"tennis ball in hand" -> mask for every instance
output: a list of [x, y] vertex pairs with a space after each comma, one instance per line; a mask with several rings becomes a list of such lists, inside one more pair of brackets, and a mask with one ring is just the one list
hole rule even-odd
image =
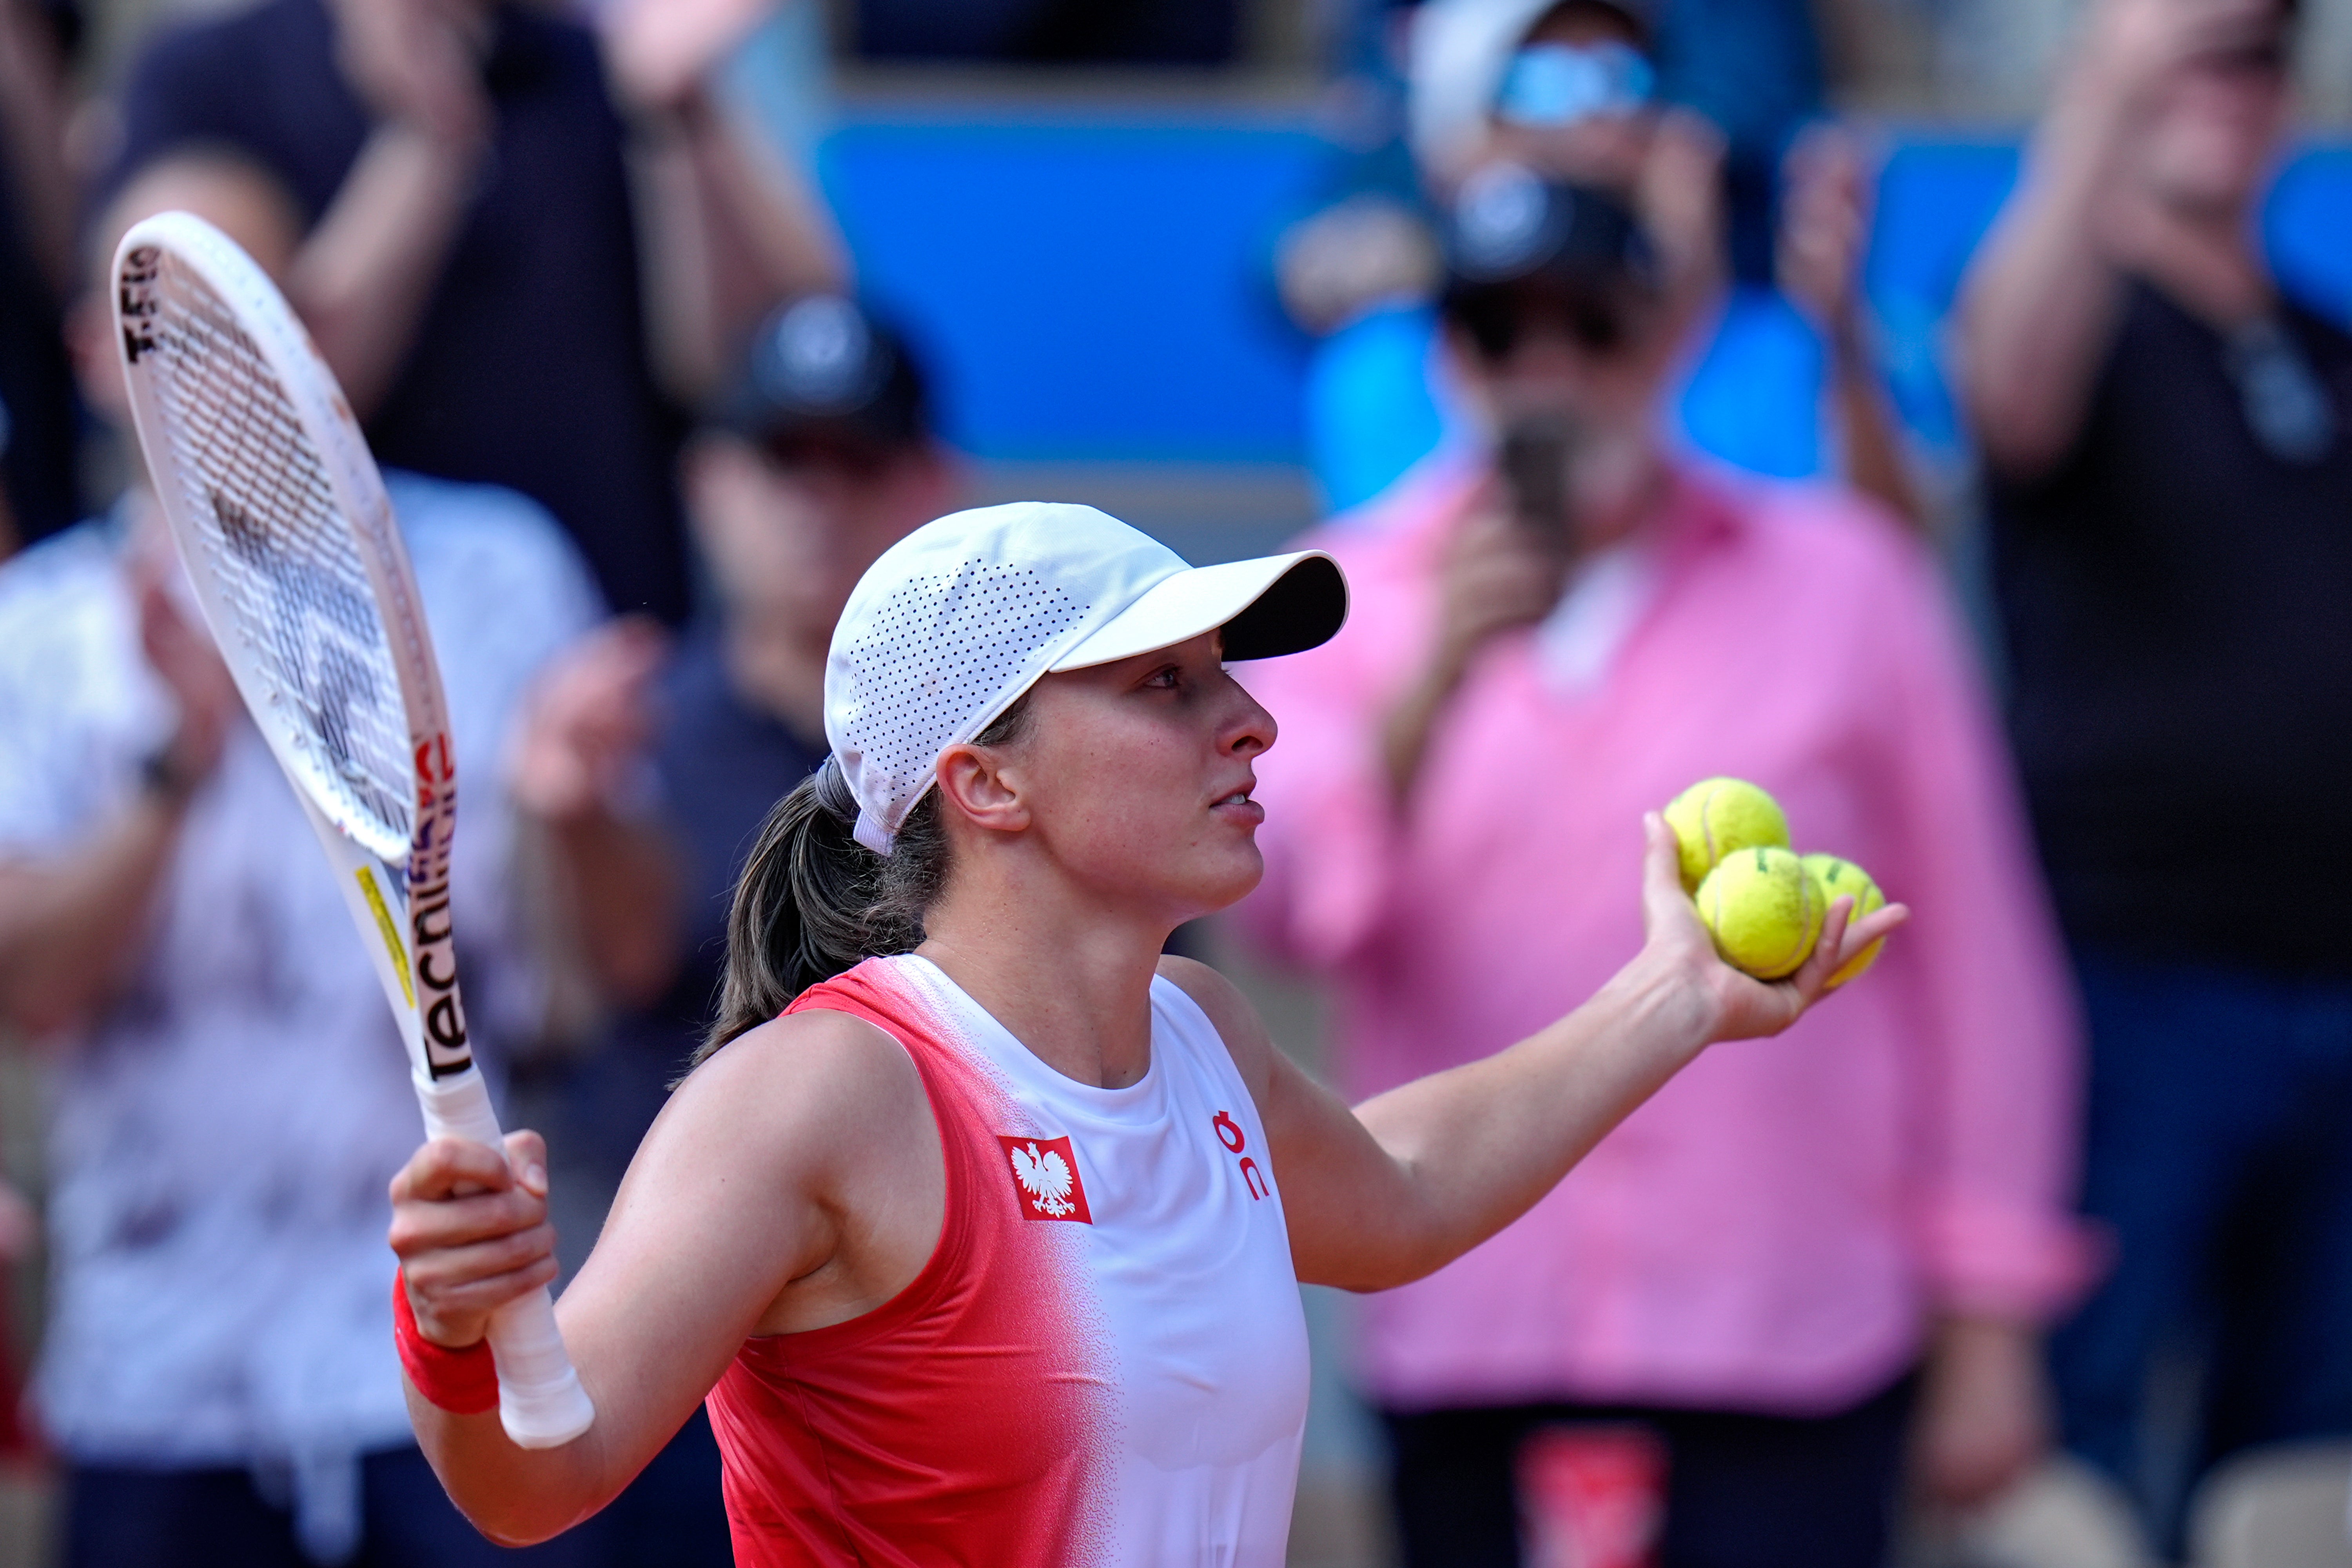
[[1725, 962], [1759, 979], [1779, 979], [1799, 969], [1814, 950], [1824, 915], [1816, 880], [1799, 858], [1788, 848], [1770, 846], [1742, 849], [1722, 859], [1704, 879], [1695, 897], [1698, 913]]
[[[1853, 898], [1851, 921], [1856, 921], [1884, 907], [1886, 901], [1881, 889], [1863, 868], [1843, 858], [1825, 854], [1807, 854], [1801, 861], [1816, 881], [1823, 916], [1832, 901], [1842, 896]], [[1831, 975], [1824, 988], [1833, 990], [1865, 973], [1876, 960], [1885, 946], [1883, 936]]]
[[1786, 819], [1779, 805], [1763, 789], [1739, 779], [1716, 776], [1690, 786], [1667, 805], [1663, 816], [1677, 837], [1684, 888], [1693, 891], [1718, 863], [1739, 850], [1761, 847], [1788, 847], [1791, 842]]

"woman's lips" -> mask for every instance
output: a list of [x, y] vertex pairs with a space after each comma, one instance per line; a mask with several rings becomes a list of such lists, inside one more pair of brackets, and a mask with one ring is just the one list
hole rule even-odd
[[1254, 826], [1264, 822], [1265, 809], [1251, 798], [1246, 791], [1237, 791], [1213, 803], [1212, 810], [1216, 815]]

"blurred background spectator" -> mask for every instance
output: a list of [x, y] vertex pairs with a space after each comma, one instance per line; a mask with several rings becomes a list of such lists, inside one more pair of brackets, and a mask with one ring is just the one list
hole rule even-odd
[[[1316, 536], [1349, 571], [1350, 623], [1328, 647], [1246, 677], [1286, 731], [1258, 768], [1269, 876], [1243, 913], [1269, 945], [1335, 977], [1337, 1041], [1353, 1097], [1498, 1050], [1640, 944], [1639, 913], [1607, 890], [1634, 874], [1641, 811], [1717, 773], [1763, 782], [1815, 846], [1835, 846], [1920, 901], [1917, 926], [1856, 992], [1767, 1051], [1709, 1058], [1656, 1096], [1528, 1215], [1452, 1268], [1366, 1303], [1362, 1372], [1387, 1420], [1399, 1533], [1411, 1568], [1517, 1564], [1524, 1530], [1550, 1561], [1590, 1562], [1604, 1549], [1596, 1520], [1653, 1520], [1663, 1568], [1870, 1568], [1885, 1561], [1916, 1406], [1924, 1490], [1965, 1504], [2001, 1490], [2035, 1459], [2043, 1437], [2037, 1329], [2082, 1280], [2084, 1251], [2063, 1209], [2073, 1163], [2074, 1036], [2056, 949], [1989, 717], [1932, 563], [1897, 522], [1831, 487], [1769, 492], [1717, 482], [1669, 457], [1655, 409], [1684, 326], [1638, 220], [1602, 189], [1545, 183], [1517, 163], [1468, 174], [1449, 226], [1445, 350], [1483, 450]], [[1654, 1453], [1651, 1465], [1595, 1479], [1594, 1436]], [[1656, 142], [1624, 172], [1654, 186]]]
[[1386, 188], [1355, 189], [1287, 234], [1276, 257], [1285, 303], [1303, 328], [1328, 336], [1310, 380], [1309, 444], [1325, 495], [1336, 510], [1363, 502], [1446, 441], [1449, 426], [1471, 441], [1434, 346], [1434, 283], [1420, 202], [1449, 199], [1467, 172], [1499, 155], [1575, 178], [1612, 177], [1633, 130], [1657, 121], [1715, 144], [1711, 171], [1685, 163], [1663, 180], [1676, 206], [1657, 216], [1681, 314], [1717, 313], [1718, 353], [1688, 358], [1671, 390], [1688, 442], [1734, 464], [1792, 477], [1811, 471], [1822, 442], [1809, 405], [1790, 408], [1779, 384], [1726, 373], [1727, 364], [1753, 369], [1747, 339], [1804, 334], [1815, 341], [1831, 390], [1830, 440], [1854, 482], [1902, 517], [1924, 522], [1923, 505], [1868, 354], [1856, 299], [1870, 199], [1863, 151], [1854, 138], [1805, 123], [1820, 111], [1820, 53], [1803, 5], [1659, 5], [1640, 0], [1434, 0], [1412, 15], [1407, 124], [1417, 179], [1394, 179], [1402, 163], [1385, 148], [1355, 162], [1355, 183], [1380, 170]]
[[[152, 495], [134, 486], [109, 514], [36, 545], [0, 570], [0, 1016], [55, 1056], [49, 1156], [52, 1304], [37, 1375], [37, 1410], [64, 1465], [59, 1561], [74, 1565], [365, 1561], [414, 1565], [488, 1563], [499, 1557], [451, 1507], [411, 1436], [391, 1340], [383, 1194], [417, 1139], [406, 1065], [370, 963], [334, 926], [342, 898], [275, 760], [247, 719], [200, 621]], [[455, 742], [471, 755], [491, 754], [529, 676], [598, 612], [593, 584], [547, 513], [514, 492], [393, 473], [388, 483], [446, 676]], [[536, 997], [505, 868], [512, 839], [497, 790], [473, 794], [454, 870], [472, 1036], [488, 1061], [535, 1026]], [[162, 157], [121, 187], [95, 227], [90, 286], [109, 291], [114, 242], [139, 216], [180, 207], [216, 222], [278, 277], [294, 263], [300, 224], [268, 175], [228, 153], [212, 150]], [[110, 320], [89, 308], [80, 361], [89, 406], [120, 429], [129, 412]]]
[[[68, 229], [160, 157], [226, 151], [289, 229], [284, 272], [393, 462], [534, 495], [585, 549], [609, 605], [651, 617], [595, 634], [534, 689], [528, 735], [466, 742], [485, 799], [503, 766], [528, 802], [479, 960], [544, 1001], [510, 1020], [517, 1100], [577, 1175], [616, 1167], [698, 1018], [735, 828], [812, 760], [804, 694], [839, 586], [907, 523], [950, 505], [1043, 495], [1104, 505], [1203, 562], [1261, 552], [1346, 508], [1348, 547], [1384, 560], [1495, 458], [1476, 378], [1450, 382], [1439, 356], [1437, 214], [1498, 143], [1549, 173], [1599, 181], [1591, 132], [1665, 127], [1683, 172], [1644, 203], [1681, 320], [1637, 429], [1696, 512], [1729, 514], [1737, 539], [1816, 533], [1884, 568], [1889, 602], [1779, 616], [1762, 710], [1886, 677], [1822, 646], [1827, 628], [1878, 624], [1960, 695], [1867, 717], [1853, 754], [1914, 746], [1972, 689], [1910, 529], [1949, 565], [2026, 752], [2031, 805], [2097, 1021], [2103, 964], [2138, 965], [2154, 998], [2219, 975], [2299, 1006], [2331, 984], [2289, 944], [2283, 896], [2226, 943], [2188, 925], [2177, 952], [2084, 916], [2080, 878], [2126, 819], [2171, 808], [2160, 789], [2090, 831], [2053, 814], [2033, 733], [2126, 650], [2159, 678], [2195, 661], [2249, 695], [2235, 723], [2301, 704], [2300, 748], [2203, 742], [2206, 774], [2153, 754], [2130, 782], [2207, 779], [2221, 805], [2179, 832], [2209, 849], [2181, 882], [2309, 884], [2231, 828], [2333, 773], [2321, 720], [2346, 700], [2326, 628], [2294, 619], [2336, 557], [2252, 527], [2243, 496], [2306, 488], [2334, 466], [2203, 456], [2252, 430], [2229, 366], [2275, 386], [2279, 357], [2217, 350], [2229, 327], [2268, 312], [2322, 386], [2352, 303], [2352, 0], [2303, 0], [2288, 64], [2306, 115], [2234, 209], [2284, 307], [2213, 314], [2138, 253], [2109, 255], [2089, 363], [2124, 353], [2152, 300], [2186, 302], [2163, 375], [2093, 377], [2081, 434], [2019, 461], [1989, 400], [1984, 466], [1960, 395], [1948, 310], [1980, 237], [2010, 195], [2023, 129], [2045, 106], [2089, 0], [1256, 0], [1074, 5], [1045, 0], [7, 0], [0, 15], [0, 387], [11, 538], [36, 538], [112, 500], [127, 469], [109, 422], [75, 414], [58, 310], [82, 289]], [[2341, 1568], [2351, 1447], [2254, 1442], [2267, 1428], [2222, 1399], [2210, 1451], [2252, 1443], [2197, 1484], [2184, 1554], [2200, 1564]], [[2095, 1471], [2057, 1457], [1981, 1508], [1929, 1505], [1957, 1489], [1927, 1445], [1904, 1557], [1926, 1568], [2136, 1568], [2151, 1560]], [[1360, 1568], [1391, 1563], [1384, 1438], [1349, 1390], [1350, 1304], [1312, 1292], [1319, 1368], [1293, 1560]], [[1540, 702], [1605, 707], [1645, 648], [1606, 629], [1670, 579], [1555, 564], [1483, 605], [1497, 624], [1559, 600], [1544, 633], [1498, 632], [1444, 704], [1429, 758], [1446, 765], [1452, 714], [1533, 640], [1595, 683]], [[919, 401], [875, 400], [808, 443], [792, 398], [738, 399], [792, 300], [909, 371], [921, 349]], [[2079, 1443], [2170, 1518], [2204, 1463], [2200, 1344], [2179, 1335], [2158, 1346], [2148, 1400]], [[572, 1550], [600, 1563], [683, 1561], [711, 1548], [708, 1447], [690, 1426], [646, 1483]], [[2205, 533], [2194, 483], [2099, 507], [2113, 399], [2142, 384], [2173, 420], [2206, 398], [2211, 416], [2165, 453], [2232, 477], [2227, 538]], [[79, 1178], [37, 1157], [47, 1070], [0, 1051], [0, 1163], [77, 1247]], [[1288, 1047], [1323, 1061], [1320, 989], [1274, 977], [1245, 930], [1195, 933], [1261, 996]], [[2221, 658], [2213, 604], [2154, 626], [2149, 596], [2208, 575], [2251, 626], [2275, 608], [2277, 662]], [[58, 1494], [37, 1471], [0, 1464], [0, 1563], [52, 1562], [39, 1532]], [[2017, 1412], [2015, 1357], [1967, 1375], [1958, 1350], [1930, 1357], [1922, 1408]], [[1894, 881], [1947, 847], [1892, 820], [1896, 791], [1844, 844]], [[116, 595], [113, 704], [148, 703], [112, 559], [80, 543], [95, 603]], [[1653, 1474], [1654, 1448], [1531, 1448], [1541, 1477]], [[1843, 749], [1784, 784], [1802, 823], [1861, 797]], [[1577, 132], [1580, 51], [1614, 39], [1633, 56], [1599, 72], [1612, 113]], [[1921, 989], [1893, 958], [1846, 1005], [1857, 1031]], [[2077, 72], [2035, 166], [2085, 168]], [[2217, 1206], [2242, 1199], [2216, 1156], [2155, 1166]], [[2170, 1204], [2141, 1164], [2094, 1156], [2113, 1194]], [[1617, 782], [1630, 812], [1689, 781], [1635, 762]], [[2137, 1330], [2108, 1334], [2095, 1305], [2068, 1338], [2137, 1365]], [[1646, 1157], [1630, 1142], [1555, 1200], [1569, 1210], [1607, 1205], [1607, 1163]], [[2118, 1228], [2116, 1290], [2137, 1300], [2147, 1247]], [[2294, 1014], [2314, 1062], [2343, 1037], [2325, 1007]], [[2315, 1407], [2347, 1343], [2305, 1339]], [[26, 1336], [41, 1329], [38, 1237], [16, 1298]], [[1782, 1171], [1832, 1175], [1853, 1152], [1823, 1138]], [[1743, 765], [1777, 783], [1817, 732], [1795, 724], [1788, 749]], [[1601, 780], [1576, 770], [1555, 808], [1601, 811]], [[1920, 1103], [1958, 1105], [1985, 1063], [1955, 1057], [1956, 1078]], [[2247, 1098], [2319, 1083], [2280, 1069], [2241, 1075]], [[593, 1200], [562, 1218], [574, 1261], [602, 1218]], [[1715, 1234], [1657, 1249], [1685, 1267], [1729, 1244]], [[2047, 1096], [2021, 1084], [1997, 1104], [2029, 1123]], [[2227, 0], [2145, 0], [2140, 15], [2206, 13]], [[1727, 1070], [1800, 1074], [1809, 1063], [1759, 1053]], [[2242, 1269], [2232, 1310], [2286, 1289]], [[1864, 508], [1789, 482], [1842, 481], [1881, 503]], [[75, 819], [94, 833], [121, 800], [95, 790]], [[1924, 910], [1917, 966], [1949, 961]], [[1433, 117], [1468, 154], [1431, 156]], [[2053, 210], [2045, 172], [2021, 211]], [[171, 934], [115, 931], [126, 952]]]
[[[107, 182], [119, 184], [163, 152], [192, 145], [232, 147], [269, 171], [295, 199], [306, 233], [289, 268], [289, 288], [384, 460], [443, 477], [506, 484], [544, 503], [574, 536], [614, 607], [682, 619], [689, 595], [672, 471], [679, 423], [654, 374], [624, 133], [591, 33], [537, 8], [489, 0], [271, 0], [164, 33], [143, 51], [121, 92], [121, 139]], [[793, 189], [748, 167], [732, 125], [692, 71], [666, 73], [670, 98], [636, 106], [682, 176], [647, 184], [667, 199], [643, 226], [677, 248], [681, 226], [696, 231], [696, 263], [653, 267], [650, 276], [696, 298], [668, 314], [719, 338], [742, 329], [723, 311], [728, 245], [764, 268], [761, 299], [835, 281], [840, 268], [826, 230], [790, 201]], [[683, 363], [713, 363], [715, 347], [679, 344]]]
[[614, 1183], [704, 1030], [719, 969], [726, 908], [751, 837], [772, 805], [823, 761], [822, 682], [833, 626], [855, 583], [877, 554], [924, 521], [954, 508], [956, 468], [928, 428], [921, 376], [904, 344], [845, 298], [816, 294], [781, 310], [756, 338], [733, 384], [687, 451], [688, 512], [714, 590], [702, 614], [675, 640], [644, 622], [618, 621], [566, 655], [535, 690], [509, 763], [516, 797], [551, 837], [563, 906], [604, 1001], [621, 1007], [596, 1068], [592, 1134]]
[[[2013, 688], [2012, 731], [2053, 889], [2074, 950], [2093, 1040], [2085, 1207], [2116, 1239], [2116, 1272], [2056, 1343], [2066, 1441], [2131, 1489], [2165, 1542], [2178, 1540], [2187, 1487], [2214, 1464], [2251, 1446], [2352, 1436], [2352, 959], [2336, 924], [2296, 919], [2276, 889], [2328, 886], [2352, 871], [2352, 845], [2309, 829], [2352, 764], [2352, 337], [2277, 279], [2255, 242], [2256, 220], [2288, 127], [2295, 5], [2277, 0], [2101, 0], [1966, 294], [1964, 388], [1990, 471], [1996, 584]], [[2151, 1420], [2151, 1372], [2181, 1356], [2203, 1369], [2181, 1431]]]

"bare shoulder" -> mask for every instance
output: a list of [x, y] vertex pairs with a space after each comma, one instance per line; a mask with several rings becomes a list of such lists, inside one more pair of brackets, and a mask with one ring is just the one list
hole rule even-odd
[[689, 1382], [705, 1391], [744, 1335], [771, 1321], [792, 1286], [838, 1261], [856, 1279], [858, 1268], [889, 1268], [898, 1254], [874, 1250], [874, 1220], [912, 1193], [919, 1237], [898, 1249], [915, 1257], [903, 1274], [912, 1278], [936, 1233], [939, 1197], [942, 1163], [920, 1078], [902, 1047], [881, 1029], [845, 1014], [814, 1010], [765, 1024], [731, 1042], [694, 1070], [664, 1107], [633, 1160], [574, 1291], [636, 1321], [644, 1334], [673, 1331], [663, 1315], [709, 1326], [715, 1363], [697, 1366]]
[[731, 1148], [740, 1152], [769, 1149], [820, 1160], [847, 1146], [870, 1146], [877, 1134], [901, 1130], [919, 1131], [928, 1124], [928, 1101], [919, 1074], [902, 1045], [877, 1026], [844, 1012], [814, 1008], [771, 1021], [732, 1040], [690, 1073], [674, 1092], [648, 1136], [648, 1146], [687, 1141]]
[[1165, 954], [1159, 961], [1157, 973], [1179, 988], [1199, 1006], [1217, 1030], [1246, 1082], [1262, 1097], [1271, 1068], [1274, 1047], [1269, 1032], [1254, 1006], [1235, 984], [1216, 970], [1195, 960]]

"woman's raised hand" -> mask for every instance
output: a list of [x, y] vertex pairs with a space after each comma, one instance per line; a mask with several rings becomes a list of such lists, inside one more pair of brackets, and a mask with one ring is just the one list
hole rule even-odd
[[1813, 953], [1795, 973], [1777, 981], [1757, 980], [1723, 962], [1682, 884], [1677, 838], [1657, 812], [1644, 814], [1645, 847], [1643, 893], [1646, 942], [1643, 958], [1678, 977], [1706, 1008], [1706, 1037], [1710, 1041], [1770, 1036], [1785, 1030], [1822, 996], [1830, 975], [1908, 918], [1907, 907], [1891, 903], [1859, 921], [1852, 921], [1853, 899], [1842, 896], [1831, 904]]
[[491, 1314], [500, 1306], [555, 1279], [555, 1233], [547, 1217], [548, 1180], [543, 1140], [531, 1131], [507, 1132], [502, 1152], [450, 1136], [433, 1140], [418, 1149], [390, 1185], [394, 1212], [390, 1236], [419, 1331], [427, 1341], [452, 1350], [468, 1347], [484, 1338]]

